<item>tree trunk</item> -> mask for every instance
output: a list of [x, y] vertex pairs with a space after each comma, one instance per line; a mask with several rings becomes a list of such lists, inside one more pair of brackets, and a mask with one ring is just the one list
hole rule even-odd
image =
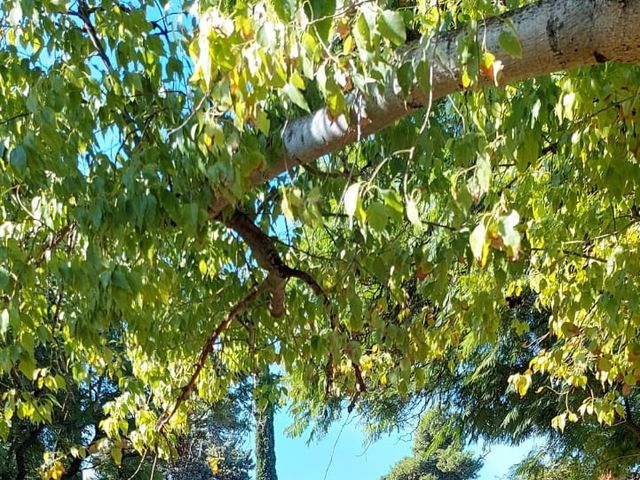
[[[277, 480], [274, 428], [274, 423], [275, 403], [272, 401], [273, 397], [268, 391], [274, 386], [275, 378], [267, 372], [256, 376], [256, 382], [254, 394], [255, 422], [256, 420], [255, 436], [256, 480]], [[263, 402], [258, 401], [258, 395], [265, 395], [270, 400], [262, 407]]]
[[[640, 0], [542, 0], [537, 3], [489, 20], [479, 27], [478, 37], [503, 65], [501, 82], [505, 84], [562, 70], [609, 61], [640, 62]], [[332, 120], [325, 108], [292, 122], [281, 132], [274, 133], [283, 137], [285, 150], [280, 161], [268, 168], [255, 171], [250, 177], [251, 185], [256, 186], [267, 182], [293, 166], [307, 164], [324, 155], [330, 154], [356, 141], [358, 137], [375, 133], [411, 112], [427, 106], [429, 102], [462, 89], [461, 70], [457, 60], [457, 46], [467, 32], [456, 31], [438, 34], [428, 42], [418, 40], [403, 48], [398, 64], [427, 58], [432, 70], [432, 92], [423, 92], [415, 85], [408, 98], [403, 98], [389, 84], [384, 94], [365, 99], [359, 112], [352, 112], [351, 118], [341, 116]], [[510, 22], [522, 45], [521, 58], [512, 58], [500, 48], [498, 38], [502, 32], [510, 30]], [[216, 192], [210, 211], [211, 217], [216, 218], [230, 202], [221, 193]], [[358, 100], [352, 97], [351, 104]]]
[[23, 480], [27, 478], [27, 474], [26, 455], [28, 451], [38, 439], [40, 433], [42, 429], [42, 426], [35, 426], [29, 430], [28, 434], [23, 441], [19, 443], [15, 450], [16, 473], [15, 480]]
[[256, 410], [255, 454], [256, 458], [256, 480], [277, 480], [275, 447], [274, 426], [274, 406], [268, 405], [264, 410]]

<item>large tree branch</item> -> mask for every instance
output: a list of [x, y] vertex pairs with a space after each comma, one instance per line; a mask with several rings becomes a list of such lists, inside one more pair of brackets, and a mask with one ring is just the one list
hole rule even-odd
[[274, 245], [274, 241], [266, 234], [245, 214], [236, 209], [227, 220], [227, 226], [235, 230], [242, 239], [251, 249], [251, 254], [259, 266], [268, 272], [267, 287], [271, 294], [271, 312], [273, 316], [278, 317], [283, 315], [285, 310], [284, 288], [287, 280], [291, 278], [296, 278], [307, 284], [317, 296], [321, 297], [325, 306], [330, 307], [330, 300], [326, 293], [314, 278], [307, 272], [290, 267], [283, 262]]
[[[640, 0], [542, 0], [537, 3], [489, 20], [479, 28], [478, 37], [503, 65], [501, 82], [506, 84], [563, 70], [609, 61], [640, 62]], [[344, 114], [333, 120], [326, 107], [288, 124], [281, 133], [284, 143], [284, 152], [280, 161], [268, 168], [257, 170], [249, 177], [252, 187], [264, 184], [293, 166], [309, 164], [321, 156], [333, 153], [367, 135], [377, 132], [406, 115], [429, 104], [429, 94], [415, 86], [407, 98], [403, 98], [390, 83], [384, 93], [365, 99], [362, 111], [352, 113], [349, 119]], [[419, 40], [410, 44], [400, 56], [399, 64], [427, 59], [432, 69], [432, 100], [437, 99], [461, 90], [461, 70], [458, 60], [457, 47], [467, 33], [465, 30], [438, 34], [428, 42]], [[498, 40], [501, 33], [511, 29], [511, 24], [522, 45], [521, 58], [512, 58], [501, 49]], [[230, 201], [221, 193], [217, 191], [210, 209], [211, 218], [217, 218]], [[367, 121], [358, 121], [365, 116]]]

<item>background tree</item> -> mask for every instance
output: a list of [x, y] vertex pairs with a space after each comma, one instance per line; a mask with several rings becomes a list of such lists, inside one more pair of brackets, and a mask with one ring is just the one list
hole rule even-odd
[[[566, 409], [567, 396], [561, 387], [557, 390], [538, 380], [530, 386], [537, 394], [522, 397], [514, 386], [505, 381], [513, 372], [526, 369], [530, 358], [539, 350], [553, 348], [554, 340], [548, 333], [548, 313], [536, 308], [535, 297], [530, 291], [518, 297], [512, 297], [504, 310], [497, 335], [497, 340], [477, 345], [473, 351], [448, 350], [441, 361], [432, 363], [427, 374], [420, 378], [422, 390], [409, 398], [391, 390], [363, 397], [361, 410], [368, 419], [373, 437], [400, 424], [410, 422], [416, 411], [433, 401], [437, 401], [447, 422], [431, 426], [442, 436], [453, 434], [468, 441], [519, 445], [527, 439], [546, 440], [544, 445], [531, 453], [513, 475], [528, 475], [535, 479], [536, 472], [545, 472], [546, 478], [559, 478], [571, 469], [577, 478], [598, 478], [605, 473], [621, 476], [632, 474], [637, 466], [640, 444], [635, 423], [638, 402], [637, 393], [633, 392], [623, 399], [626, 410], [626, 417], [613, 426], [603, 425], [595, 419], [586, 419], [579, 423], [568, 423], [561, 433], [553, 424], [559, 410]], [[588, 393], [582, 395], [574, 392], [570, 401], [579, 406]], [[454, 367], [450, 359], [463, 356], [465, 360]], [[594, 390], [603, 387], [594, 381], [588, 388]], [[415, 309], [421, 312], [423, 307], [418, 304]]]
[[248, 480], [254, 465], [251, 459], [251, 453], [246, 447], [247, 435], [250, 430], [250, 391], [244, 384], [240, 391], [232, 392], [226, 400], [215, 405], [199, 405], [195, 411], [190, 414], [186, 433], [179, 438], [176, 447], [176, 459], [163, 468], [168, 478], [175, 480]]
[[447, 422], [444, 412], [438, 408], [434, 408], [422, 416], [414, 436], [413, 456], [402, 458], [387, 475], [383, 476], [380, 480], [470, 480], [476, 478], [483, 462], [470, 453], [463, 450], [459, 440], [455, 435], [454, 431], [446, 432]]

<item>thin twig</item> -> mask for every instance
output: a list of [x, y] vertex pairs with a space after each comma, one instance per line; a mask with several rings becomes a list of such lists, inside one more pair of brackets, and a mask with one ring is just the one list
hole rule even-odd
[[187, 124], [201, 108], [208, 96], [204, 95], [197, 106], [193, 110], [180, 125], [169, 131], [167, 135], [169, 137], [184, 128]]
[[146, 449], [145, 449], [142, 456], [138, 466], [131, 476], [126, 480], [131, 480], [138, 474], [141, 469], [147, 454], [148, 450]]
[[103, 46], [98, 37], [96, 30], [89, 17], [91, 11], [85, 3], [81, 0], [77, 11], [70, 11], [69, 14], [77, 17], [82, 20], [84, 28], [88, 35], [90, 40], [99, 56], [110, 73], [114, 73], [114, 68]]
[[0, 121], [0, 125], [4, 125], [9, 123], [20, 118], [26, 117], [26, 116], [30, 115], [30, 112], [22, 112], [6, 119]]

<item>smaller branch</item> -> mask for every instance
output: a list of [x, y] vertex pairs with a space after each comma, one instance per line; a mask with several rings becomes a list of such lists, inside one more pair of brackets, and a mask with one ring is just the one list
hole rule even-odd
[[325, 387], [325, 396], [328, 397], [330, 393], [331, 387], [333, 385], [334, 375], [333, 360], [333, 356], [331, 352], [329, 354], [325, 368], [325, 374], [327, 381]]
[[44, 426], [44, 425], [32, 427], [28, 434], [18, 445], [15, 450], [16, 473], [15, 480], [23, 480], [27, 478], [26, 453], [35, 443], [38, 439], [38, 437]]
[[353, 364], [356, 380], [356, 391], [353, 396], [347, 409], [348, 413], [351, 413], [357, 402], [362, 393], [366, 392], [367, 390], [366, 384], [363, 378], [360, 366], [356, 363]]
[[84, 28], [88, 35], [91, 42], [99, 56], [110, 73], [114, 73], [114, 68], [103, 47], [98, 37], [96, 30], [89, 17], [94, 11], [88, 7], [84, 1], [81, 1], [77, 11], [70, 11], [69, 14], [77, 17], [82, 20]]
[[207, 98], [207, 95], [204, 95], [196, 107], [190, 113], [181, 124], [171, 130], [167, 133], [167, 137], [171, 137], [171, 136], [185, 127], [188, 123], [200, 109], [203, 105]]
[[296, 278], [302, 281], [308, 285], [316, 295], [322, 298], [325, 305], [328, 306], [330, 305], [330, 301], [328, 296], [321, 286], [318, 283], [313, 276], [306, 272], [298, 269], [292, 268], [285, 266], [285, 276], [288, 278]]
[[21, 118], [29, 116], [31, 114], [28, 112], [23, 112], [21, 113], [13, 116], [3, 120], [0, 120], [0, 125], [4, 125]]
[[[600, 257], [592, 256], [581, 252], [577, 252], [566, 249], [559, 250], [566, 255], [574, 256], [603, 263], [607, 263], [607, 260]], [[531, 252], [543, 252], [546, 250], [543, 248], [531, 248]]]
[[308, 171], [312, 174], [320, 178], [325, 179], [330, 179], [341, 178], [352, 179], [352, 173], [348, 171], [341, 172], [337, 171], [324, 171], [311, 164], [306, 164], [303, 168]]
[[137, 476], [137, 475], [141, 469], [145, 460], [148, 451], [149, 450], [145, 449], [142, 456], [140, 461], [136, 469], [133, 473], [128, 479], [129, 480], [133, 480], [133, 478]]
[[238, 303], [232, 308], [218, 327], [213, 330], [207, 342], [202, 349], [194, 370], [188, 382], [182, 389], [171, 410], [162, 415], [159, 419], [156, 425], [156, 431], [162, 432], [167, 424], [175, 414], [180, 405], [187, 399], [193, 388], [209, 356], [212, 352], [215, 344], [219, 338], [229, 327], [236, 318], [243, 313], [254, 300], [268, 288], [268, 281], [266, 280], [256, 286]]

